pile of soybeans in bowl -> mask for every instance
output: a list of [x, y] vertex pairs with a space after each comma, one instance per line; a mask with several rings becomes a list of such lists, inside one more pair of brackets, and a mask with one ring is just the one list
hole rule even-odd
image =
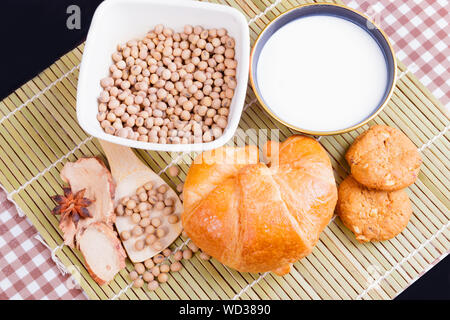
[[180, 33], [160, 24], [149, 31], [143, 39], [132, 40], [117, 46], [117, 51], [112, 54], [113, 63], [109, 69], [110, 75], [100, 81], [102, 90], [98, 99], [99, 103], [97, 118], [105, 133], [125, 138], [145, 142], [165, 144], [186, 144], [210, 142], [220, 137], [227, 126], [229, 110], [237, 83], [236, 78], [235, 39], [229, 36], [226, 29], [206, 29], [200, 26], [186, 25]]

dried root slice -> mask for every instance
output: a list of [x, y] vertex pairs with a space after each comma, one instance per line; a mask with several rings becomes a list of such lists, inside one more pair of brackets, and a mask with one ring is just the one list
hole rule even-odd
[[74, 238], [78, 231], [85, 228], [94, 222], [103, 222], [112, 226], [115, 220], [114, 205], [113, 201], [115, 190], [115, 186], [111, 174], [102, 161], [97, 158], [94, 157], [90, 158], [82, 158], [74, 162], [70, 162], [66, 163], [60, 174], [63, 181], [69, 184], [73, 193], [85, 189], [84, 197], [93, 200], [92, 204], [87, 208], [92, 217], [80, 220], [77, 226], [70, 220], [62, 219], [60, 222], [60, 227], [64, 234], [64, 240], [65, 244], [73, 248], [74, 246]]
[[125, 267], [125, 262], [126, 254], [121, 244], [121, 243], [113, 229], [105, 223], [92, 223], [83, 230], [81, 230], [77, 236], [77, 244], [79, 249], [83, 255], [87, 269], [92, 277], [98, 284], [102, 285], [111, 281], [118, 272]]

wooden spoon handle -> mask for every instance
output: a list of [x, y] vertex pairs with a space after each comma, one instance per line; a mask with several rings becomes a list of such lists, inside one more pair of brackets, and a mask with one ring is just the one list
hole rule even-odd
[[145, 165], [134, 153], [131, 148], [112, 143], [98, 139], [105, 153], [109, 163], [112, 175], [117, 184], [126, 177], [135, 172], [144, 171], [149, 170], [148, 166]]

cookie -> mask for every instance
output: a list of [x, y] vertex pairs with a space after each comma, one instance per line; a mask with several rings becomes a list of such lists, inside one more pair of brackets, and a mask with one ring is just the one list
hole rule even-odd
[[391, 239], [400, 233], [407, 225], [412, 213], [411, 203], [408, 195], [404, 190], [390, 191], [392, 192], [369, 189], [359, 183], [350, 175], [341, 183], [338, 189], [338, 195], [337, 212], [344, 225], [350, 229], [355, 234], [356, 238], [359, 242], [380, 241]]
[[382, 125], [375, 125], [358, 137], [346, 153], [346, 159], [351, 169], [351, 173], [356, 180], [362, 184], [372, 189], [391, 191], [402, 189], [414, 183], [418, 175], [422, 161], [421, 156], [416, 147], [407, 136], [398, 129]]

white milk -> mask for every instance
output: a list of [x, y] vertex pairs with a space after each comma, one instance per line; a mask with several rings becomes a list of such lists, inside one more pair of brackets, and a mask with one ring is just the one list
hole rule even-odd
[[257, 79], [262, 97], [273, 113], [286, 122], [299, 128], [311, 131], [333, 131], [347, 128], [355, 125], [372, 114], [382, 99], [387, 83], [387, 66], [382, 52], [374, 39], [360, 27], [353, 23], [343, 19], [325, 15], [305, 17], [295, 20], [280, 28], [264, 45], [257, 66]]

